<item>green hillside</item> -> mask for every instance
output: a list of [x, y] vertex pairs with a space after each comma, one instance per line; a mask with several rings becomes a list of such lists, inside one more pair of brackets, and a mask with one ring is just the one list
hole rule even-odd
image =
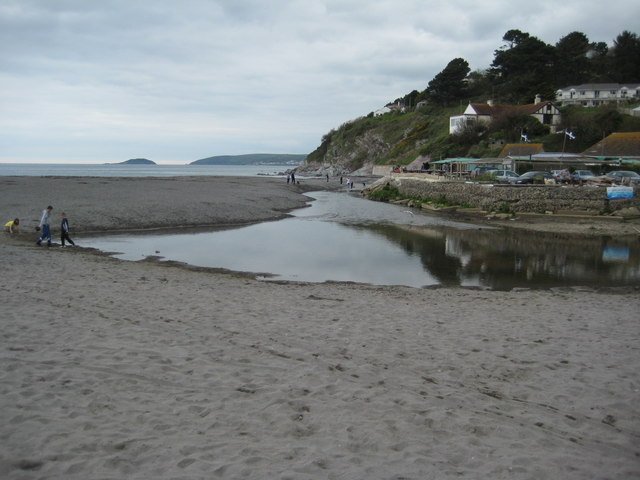
[[303, 154], [247, 154], [243, 155], [226, 155], [209, 157], [191, 162], [190, 165], [242, 165], [263, 164], [286, 165], [297, 165], [305, 160], [307, 155]]
[[[489, 125], [472, 123], [459, 134], [449, 135], [449, 117], [463, 113], [468, 103], [483, 103], [489, 100], [505, 105], [521, 105], [533, 103], [537, 94], [544, 100], [554, 100], [557, 88], [586, 83], [640, 83], [640, 62], [628, 62], [629, 58], [640, 58], [640, 39], [637, 34], [625, 31], [618, 35], [610, 49], [604, 42], [591, 42], [582, 32], [572, 32], [562, 38], [554, 45], [549, 45], [525, 32], [510, 29], [502, 39], [503, 45], [494, 51], [494, 62], [487, 69], [471, 71], [467, 62], [461, 58], [454, 59], [420, 91], [415, 90], [388, 103], [389, 112], [379, 115], [372, 113], [344, 124], [324, 135], [320, 144], [299, 168], [304, 171], [333, 169], [338, 172], [352, 172], [366, 165], [407, 165], [420, 157], [429, 157], [433, 160], [451, 157], [497, 157], [504, 143], [520, 143], [522, 133], [526, 133], [531, 142], [542, 143], [546, 151], [581, 152], [612, 132], [640, 131], [640, 118], [620, 113], [615, 105], [596, 108], [568, 107], [562, 109], [562, 123], [558, 130], [569, 129], [576, 134], [576, 141], [564, 142], [563, 135], [551, 134], [549, 129], [528, 115], [506, 114]], [[640, 99], [632, 97], [621, 106], [628, 108], [639, 105]]]
[[451, 156], [461, 155], [467, 148], [452, 141], [449, 135], [449, 116], [460, 113], [465, 107], [429, 107], [405, 113], [391, 112], [378, 116], [371, 115], [343, 124], [340, 128], [331, 131], [323, 137], [321, 145], [308, 156], [306, 164], [329, 163], [337, 163], [349, 170], [355, 170], [362, 167], [364, 163], [406, 165], [420, 155], [428, 155], [445, 158]]
[[495, 122], [490, 126], [479, 126], [456, 135], [449, 135], [449, 117], [463, 112], [467, 105], [461, 105], [456, 107], [429, 107], [404, 113], [390, 112], [380, 116], [372, 115], [349, 122], [325, 135], [320, 146], [309, 155], [303, 167], [309, 169], [330, 165], [346, 172], [354, 171], [369, 163], [376, 165], [407, 165], [417, 158], [430, 156], [432, 160], [454, 157], [496, 157], [500, 152], [504, 143], [520, 143], [520, 131], [526, 131], [532, 143], [543, 143], [545, 151], [565, 151], [569, 153], [580, 153], [612, 132], [640, 131], [640, 118], [622, 114], [614, 108], [595, 108], [569, 107], [562, 109], [564, 122], [572, 131], [577, 132], [577, 140], [563, 143], [564, 135], [552, 134], [535, 120], [526, 116], [509, 119], [504, 122]]

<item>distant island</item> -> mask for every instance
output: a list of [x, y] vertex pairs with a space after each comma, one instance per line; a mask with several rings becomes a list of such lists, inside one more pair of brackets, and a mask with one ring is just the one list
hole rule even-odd
[[307, 154], [246, 154], [244, 155], [226, 155], [209, 157], [191, 162], [190, 165], [278, 165], [298, 165], [306, 159]]
[[150, 160], [142, 158], [137, 158], [133, 159], [130, 159], [122, 162], [116, 163], [107, 163], [107, 165], [157, 165], [156, 163]]

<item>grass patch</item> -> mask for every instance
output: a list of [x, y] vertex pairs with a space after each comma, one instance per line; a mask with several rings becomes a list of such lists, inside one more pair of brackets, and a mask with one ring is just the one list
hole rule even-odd
[[374, 191], [369, 194], [369, 199], [377, 201], [388, 202], [396, 199], [400, 196], [398, 188], [389, 184], [387, 184], [382, 188]]

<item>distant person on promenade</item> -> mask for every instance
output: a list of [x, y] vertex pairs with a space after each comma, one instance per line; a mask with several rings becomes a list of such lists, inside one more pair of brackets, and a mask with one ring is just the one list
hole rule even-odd
[[43, 210], [39, 226], [41, 233], [39, 238], [36, 243], [40, 246], [42, 241], [47, 240], [47, 246], [51, 247], [51, 232], [50, 228], [51, 214], [53, 208], [50, 204], [45, 210]]
[[62, 221], [61, 224], [61, 246], [65, 248], [65, 241], [68, 241], [69, 245], [75, 246], [75, 244], [69, 236], [69, 223], [65, 213], [63, 211], [61, 214]]
[[5, 230], [9, 233], [13, 234], [14, 233], [19, 233], [20, 227], [19, 228], [19, 223], [20, 223], [18, 218], [14, 218], [16, 219], [10, 221], [5, 224]]

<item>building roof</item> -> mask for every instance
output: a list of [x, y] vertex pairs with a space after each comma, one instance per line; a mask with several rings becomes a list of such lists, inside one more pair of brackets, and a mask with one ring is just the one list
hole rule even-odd
[[619, 133], [613, 133], [583, 152], [583, 155], [597, 157], [640, 157], [640, 132], [621, 132]]
[[553, 103], [549, 101], [543, 101], [543, 102], [521, 105], [491, 105], [487, 103], [472, 103], [471, 106], [478, 115], [484, 115], [494, 117], [509, 113], [514, 113], [526, 115], [530, 115], [537, 112], [547, 105]]
[[432, 162], [430, 163], [437, 164], [458, 163], [471, 163], [480, 161], [482, 159], [476, 158], [448, 158], [444, 159]]
[[543, 144], [539, 143], [521, 143], [519, 144], [506, 144], [501, 151], [499, 155], [500, 158], [513, 157], [524, 157], [537, 154], [544, 152]]
[[588, 83], [579, 85], [563, 87], [564, 88], [558, 89], [564, 91], [573, 89], [574, 90], [616, 90], [623, 87], [627, 87], [629, 89], [634, 89], [640, 87], [640, 83], [627, 83], [623, 84], [615, 83]]

